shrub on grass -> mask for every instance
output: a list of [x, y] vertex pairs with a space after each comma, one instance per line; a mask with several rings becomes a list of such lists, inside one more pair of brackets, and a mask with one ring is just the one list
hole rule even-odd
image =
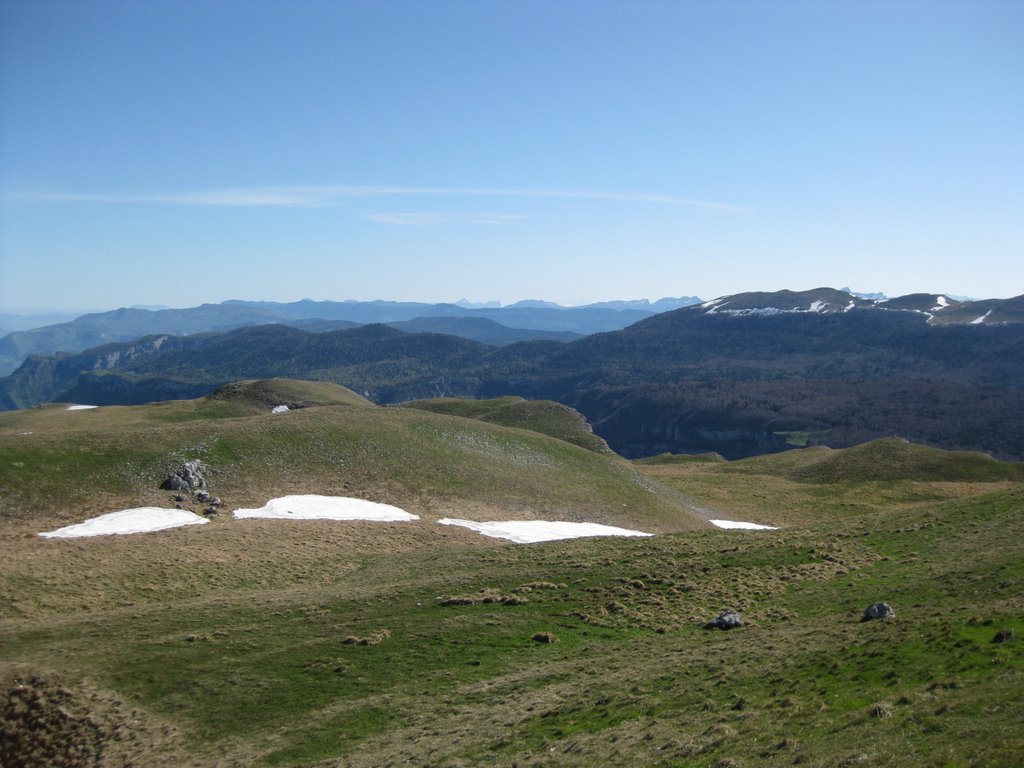
[[343, 644], [348, 645], [354, 645], [365, 646], [376, 645], [391, 637], [390, 631], [386, 629], [380, 629], [366, 637], [348, 636], [343, 640]]

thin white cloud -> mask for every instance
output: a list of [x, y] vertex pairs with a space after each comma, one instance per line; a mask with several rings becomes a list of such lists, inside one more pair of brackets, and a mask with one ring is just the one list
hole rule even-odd
[[190, 192], [165, 194], [127, 194], [6, 191], [1, 194], [5, 200], [33, 202], [81, 202], [104, 203], [155, 204], [225, 207], [250, 207], [271, 206], [314, 207], [327, 204], [322, 195], [312, 194], [299, 188], [256, 188], [229, 188]]
[[455, 223], [468, 224], [505, 224], [526, 219], [526, 216], [518, 214], [493, 214], [489, 213], [473, 214], [452, 214], [437, 212], [373, 212], [359, 214], [360, 218], [378, 223], [403, 226], [424, 226]]
[[221, 188], [174, 193], [81, 193], [5, 190], [0, 195], [4, 200], [31, 202], [78, 202], [160, 204], [221, 207], [321, 207], [345, 205], [354, 199], [384, 197], [460, 196], [465, 197], [548, 198], [660, 204], [680, 206], [721, 213], [748, 213], [749, 209], [721, 202], [689, 199], [671, 195], [577, 190], [456, 187], [424, 187], [349, 185], [292, 185]]

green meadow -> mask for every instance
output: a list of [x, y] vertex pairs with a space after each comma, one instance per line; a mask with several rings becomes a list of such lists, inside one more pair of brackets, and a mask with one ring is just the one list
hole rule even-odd
[[[69, 412], [61, 405], [0, 414], [0, 708], [0, 764], [7, 766], [774, 766], [791, 765], [1016, 766], [1024, 749], [1024, 480], [1020, 465], [886, 440], [843, 450], [809, 448], [735, 462], [688, 456], [628, 463], [610, 452], [571, 411], [508, 399], [472, 404], [444, 400], [381, 408], [333, 385], [274, 381], [239, 384], [203, 400]], [[175, 506], [159, 482], [186, 458], [205, 462], [211, 491], [224, 502], [209, 524], [138, 535], [58, 540], [35, 535], [106, 512], [138, 506]], [[420, 516], [416, 523], [233, 520], [229, 511], [293, 493], [354, 496], [396, 505]], [[651, 538], [592, 538], [519, 545], [436, 523], [441, 517], [593, 521], [655, 533]], [[746, 626], [726, 632], [702, 627], [725, 608], [741, 612]], [[778, 525], [774, 531], [716, 530], [707, 517]], [[863, 608], [881, 600], [895, 608], [892, 620], [861, 622]], [[284, 402], [294, 410], [272, 416], [269, 409]]]

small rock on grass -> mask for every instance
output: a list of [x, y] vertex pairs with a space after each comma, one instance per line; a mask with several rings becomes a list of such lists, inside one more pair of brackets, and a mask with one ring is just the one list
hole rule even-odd
[[704, 626], [705, 629], [716, 629], [727, 630], [744, 626], [744, 623], [741, 616], [738, 612], [730, 610], [724, 610], [717, 617], [708, 622]]
[[864, 611], [861, 620], [863, 622], [874, 620], [895, 618], [895, 613], [893, 609], [888, 603], [880, 602], [868, 606]]

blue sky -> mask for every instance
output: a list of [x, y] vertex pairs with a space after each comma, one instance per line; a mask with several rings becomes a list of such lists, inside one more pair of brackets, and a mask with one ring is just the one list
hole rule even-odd
[[487, 1], [201, 0], [0, 0], [0, 311], [73, 310], [143, 304], [186, 306], [229, 299], [555, 300], [569, 305], [609, 299], [729, 293], [827, 285], [898, 294], [921, 290], [991, 297], [1024, 294], [1024, 2], [717, 2]]

